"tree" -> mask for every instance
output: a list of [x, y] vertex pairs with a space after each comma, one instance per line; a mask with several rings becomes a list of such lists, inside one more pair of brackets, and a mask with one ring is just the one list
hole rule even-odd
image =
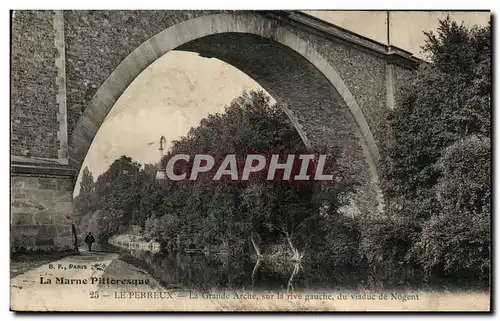
[[79, 195], [91, 193], [94, 189], [94, 179], [92, 174], [88, 168], [88, 166], [86, 166], [83, 171], [81, 180], [80, 184], [80, 188]]
[[428, 270], [442, 263], [444, 270], [455, 272], [465, 270], [481, 271], [485, 276], [489, 270], [491, 198], [491, 159], [490, 142], [489, 138], [473, 135], [461, 140], [446, 148], [438, 164], [443, 174], [436, 187], [437, 197], [441, 206], [441, 212], [435, 214], [423, 225], [422, 238], [418, 245], [422, 254], [421, 262]]
[[140, 165], [129, 157], [123, 156], [113, 162], [110, 167], [106, 172], [99, 176], [95, 185], [95, 191], [101, 211], [100, 222], [101, 229], [100, 233], [102, 238], [105, 239], [119, 232], [127, 229], [132, 223], [131, 219], [135, 209], [139, 204], [139, 190], [140, 186], [138, 181], [139, 175]]
[[[390, 117], [391, 139], [389, 143], [387, 167], [385, 173], [388, 193], [393, 197], [416, 198], [420, 201], [428, 197], [426, 191], [437, 183], [441, 172], [435, 165], [445, 147], [466, 136], [476, 134], [490, 136], [491, 94], [491, 76], [490, 72], [491, 56], [491, 27], [467, 29], [448, 18], [440, 22], [437, 35], [431, 32], [427, 33], [428, 38], [423, 48], [433, 63], [422, 65], [413, 78], [403, 89], [404, 94], [396, 109]], [[424, 209], [417, 211], [426, 215], [433, 211]]]
[[[477, 215], [481, 215], [481, 235], [486, 235], [489, 224], [489, 199], [485, 198], [490, 170], [486, 154], [489, 149], [491, 102], [491, 26], [468, 28], [448, 19], [440, 21], [437, 33], [429, 32], [423, 50], [427, 53], [431, 63], [421, 65], [415, 75], [403, 88], [402, 98], [398, 102], [398, 106], [390, 116], [390, 133], [384, 171], [384, 187], [388, 201], [388, 214], [394, 217], [386, 223], [398, 221], [410, 222], [403, 258], [408, 262], [417, 262], [426, 268], [441, 265], [449, 268], [451, 262], [457, 262], [465, 250], [474, 257], [462, 262], [469, 266], [479, 266], [470, 262], [478, 260], [484, 263], [483, 253], [479, 254], [478, 249], [487, 246], [486, 238], [481, 236], [482, 242], [474, 242], [473, 232], [478, 224], [459, 224], [459, 216], [468, 221]], [[465, 172], [470, 171], [474, 162], [479, 162], [482, 167], [475, 172], [482, 178], [467, 176]], [[463, 240], [449, 248], [453, 238]], [[472, 248], [462, 242], [473, 242]], [[482, 186], [479, 193], [474, 184]], [[391, 232], [386, 230], [385, 237], [390, 237]], [[438, 236], [450, 233], [449, 238]], [[372, 246], [383, 246], [374, 242]]]
[[[343, 184], [321, 185], [312, 182], [294, 183], [266, 181], [265, 171], [256, 174], [252, 180], [232, 182], [226, 181], [199, 180], [190, 182], [155, 181], [156, 167], [146, 164], [143, 169], [129, 157], [123, 156], [111, 164], [110, 168], [97, 179], [94, 190], [99, 208], [98, 216], [103, 239], [126, 230], [133, 225], [142, 227], [144, 236], [158, 241], [169, 250], [193, 248], [214, 252], [226, 253], [234, 257], [241, 257], [251, 253], [250, 235], [258, 235], [265, 255], [272, 246], [286, 249], [287, 259], [298, 261], [306, 254], [311, 258], [319, 251], [336, 255], [339, 251], [330, 251], [329, 246], [339, 249], [349, 242], [349, 235], [356, 235], [357, 225], [349, 229], [348, 222], [343, 221], [338, 210], [348, 198], [349, 189], [348, 179], [342, 180]], [[167, 154], [161, 161], [163, 167], [171, 155], [208, 153], [222, 159], [229, 154], [235, 154], [244, 159], [247, 154], [256, 153], [268, 155], [277, 154], [282, 155], [312, 153], [304, 145], [300, 136], [289, 119], [279, 106], [270, 103], [270, 98], [262, 92], [246, 92], [228, 105], [223, 113], [210, 115], [201, 121], [199, 126], [192, 128], [187, 135], [174, 142]], [[338, 177], [344, 177], [335, 164], [334, 148], [315, 151], [332, 157], [332, 161], [327, 162], [326, 171]], [[345, 236], [339, 244], [334, 224], [343, 225], [337, 231]], [[341, 262], [348, 262], [345, 253]]]
[[89, 214], [96, 209], [97, 204], [95, 194], [95, 184], [93, 176], [88, 167], [85, 167], [82, 173], [82, 178], [80, 183], [80, 187], [79, 194], [75, 198], [74, 203], [75, 207], [75, 211], [74, 215], [76, 224], [79, 225], [82, 219], [85, 215]]
[[[207, 245], [226, 250], [234, 254], [247, 252], [251, 233], [262, 235], [263, 244], [283, 242], [291, 254], [290, 258], [297, 260], [302, 258], [304, 249], [313, 242], [314, 235], [309, 232], [319, 221], [320, 208], [327, 201], [332, 204], [331, 211], [336, 209], [335, 193], [319, 193], [320, 189], [315, 184], [307, 183], [302, 184], [272, 183], [265, 180], [264, 173], [258, 173], [253, 180], [236, 183], [223, 181], [217, 182], [198, 181], [189, 183], [174, 183], [168, 194], [169, 201], [176, 204], [171, 209], [184, 224], [182, 234], [182, 238], [194, 246], [203, 247]], [[285, 155], [292, 154], [309, 153], [291, 122], [278, 105], [270, 105], [268, 96], [261, 92], [244, 92], [227, 107], [224, 113], [210, 115], [201, 121], [199, 126], [191, 129], [188, 135], [175, 142], [163, 161], [163, 166], [170, 156], [181, 153], [192, 155], [199, 153], [209, 153], [222, 158], [228, 154], [236, 154], [244, 158], [248, 153], [275, 154]], [[319, 194], [324, 196], [321, 200]], [[189, 202], [184, 201], [189, 197]]]

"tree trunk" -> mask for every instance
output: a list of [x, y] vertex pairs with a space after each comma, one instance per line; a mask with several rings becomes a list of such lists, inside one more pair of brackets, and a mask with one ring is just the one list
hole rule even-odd
[[258, 245], [255, 241], [253, 236], [252, 234], [250, 238], [255, 251], [256, 251], [258, 258], [262, 257], [261, 256], [260, 250]]
[[78, 248], [78, 240], [77, 235], [76, 228], [75, 224], [72, 224], [72, 230], [73, 242], [74, 250], [76, 251], [80, 250]]
[[291, 260], [294, 261], [299, 261], [301, 260], [303, 255], [302, 255], [294, 245], [288, 232], [285, 232], [285, 235], [290, 248], [292, 252], [292, 256]]
[[300, 271], [300, 264], [301, 263], [298, 262], [294, 263], [294, 268], [288, 282], [287, 287], [287, 292], [292, 292], [294, 291], [293, 284], [293, 279], [296, 274]]
[[252, 287], [254, 287], [255, 281], [255, 276], [257, 272], [258, 268], [260, 265], [260, 259], [259, 257], [256, 263], [252, 272], [252, 277], [251, 275], [252, 281]]

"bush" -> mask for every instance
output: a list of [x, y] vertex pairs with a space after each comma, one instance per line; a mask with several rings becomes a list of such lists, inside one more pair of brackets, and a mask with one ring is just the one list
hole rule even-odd
[[360, 252], [366, 258], [369, 263], [375, 266], [380, 265], [390, 265], [397, 266], [414, 262], [411, 251], [414, 243], [418, 240], [419, 234], [419, 226], [407, 218], [401, 217], [395, 217], [391, 218], [370, 220], [364, 223], [361, 229], [361, 237]]
[[490, 139], [478, 136], [471, 136], [459, 141], [447, 148], [438, 163], [442, 173], [442, 177], [436, 187], [436, 193], [442, 209], [440, 213], [436, 213], [423, 227], [421, 242], [418, 245], [418, 249], [421, 253], [421, 263], [427, 270], [442, 264], [446, 272], [455, 272], [460, 270], [467, 269], [477, 272], [483, 272], [489, 269], [490, 233], [491, 198], [491, 186], [490, 175], [491, 171], [490, 154]]
[[489, 265], [491, 197], [490, 123], [491, 109], [491, 26], [470, 28], [447, 19], [440, 21], [437, 33], [426, 33], [427, 39], [423, 48], [432, 62], [421, 65], [411, 80], [406, 82], [398, 100], [398, 106], [389, 116], [390, 133], [383, 165], [383, 182], [389, 219], [364, 226], [362, 234], [362, 251], [370, 262], [417, 263], [427, 272], [433, 271], [458, 276], [465, 270], [481, 273], [486, 279]]
[[419, 261], [426, 271], [430, 271], [436, 267], [443, 267], [446, 274], [468, 270], [486, 276], [489, 269], [490, 238], [489, 235], [490, 226], [489, 217], [480, 215], [464, 215], [462, 216], [446, 213], [442, 215], [437, 215], [433, 217], [424, 225], [420, 241], [416, 245], [416, 251], [420, 252]]
[[446, 149], [438, 163], [442, 176], [437, 186], [437, 197], [441, 204], [444, 212], [449, 213], [455, 216], [459, 215], [482, 214], [489, 217], [490, 213], [491, 191], [491, 162], [490, 139], [474, 135], [466, 138], [457, 142]]
[[340, 214], [339, 214], [323, 218], [321, 224], [324, 235], [324, 248], [320, 249], [320, 253], [326, 257], [322, 258], [334, 266], [353, 265], [360, 263], [361, 257], [359, 249], [361, 234], [359, 228], [359, 221], [355, 218], [350, 217]]

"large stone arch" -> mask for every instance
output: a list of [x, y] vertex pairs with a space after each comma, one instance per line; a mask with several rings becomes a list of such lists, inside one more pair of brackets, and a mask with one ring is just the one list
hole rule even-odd
[[69, 154], [69, 163], [74, 169], [79, 170], [90, 146], [101, 124], [119, 97], [140, 73], [153, 62], [167, 52], [175, 49], [199, 52], [202, 56], [213, 56], [233, 65], [253, 78], [260, 84], [282, 105], [306, 144], [310, 146], [321, 144], [340, 145], [344, 158], [344, 162], [362, 183], [362, 201], [370, 207], [378, 206], [380, 211], [382, 203], [377, 166], [379, 154], [373, 135], [361, 110], [352, 94], [333, 66], [309, 43], [273, 20], [253, 13], [238, 14], [224, 13], [203, 16], [181, 22], [162, 31], [141, 44], [122, 61], [101, 85], [78, 121], [70, 139]]

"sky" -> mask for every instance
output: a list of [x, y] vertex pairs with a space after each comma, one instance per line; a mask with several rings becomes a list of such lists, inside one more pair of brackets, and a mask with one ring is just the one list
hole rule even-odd
[[478, 25], [487, 25], [490, 18], [490, 12], [462, 12], [440, 11], [419, 12], [417, 11], [390, 11], [389, 16], [390, 25], [389, 32], [389, 43], [387, 35], [387, 11], [304, 11], [306, 13], [364, 36], [386, 45], [390, 44], [410, 52], [418, 58], [425, 59], [425, 55], [421, 52], [421, 48], [426, 38], [423, 31], [436, 30], [439, 24], [439, 20], [445, 19], [449, 14], [452, 19], [463, 23], [467, 26]]
[[[232, 66], [214, 58], [204, 58], [195, 53], [179, 51], [171, 51], [161, 57], [143, 71], [131, 84], [113, 106], [97, 133], [84, 161], [82, 169], [88, 166], [95, 179], [109, 168], [112, 162], [124, 154], [131, 157], [140, 163], [155, 163], [160, 159], [159, 142], [162, 135], [166, 137], [167, 147], [173, 141], [187, 134], [190, 128], [198, 125], [200, 121], [208, 115], [224, 111], [224, 107], [246, 90], [263, 90], [261, 86], [248, 76]], [[74, 195], [78, 195], [80, 176], [75, 187]]]
[[[194, 53], [178, 51], [171, 51], [161, 57], [143, 71], [131, 84], [117, 101], [101, 126], [90, 148], [83, 164], [82, 169], [88, 166], [95, 179], [106, 170], [113, 161], [123, 155], [128, 155], [140, 163], [155, 163], [160, 159], [159, 142], [161, 135], [165, 136], [167, 143], [167, 150], [171, 142], [187, 134], [190, 128], [199, 124], [200, 120], [211, 114], [223, 111], [225, 106], [245, 90], [255, 90], [262, 89], [258, 83], [237, 69], [215, 58], [203, 58]], [[389, 43], [411, 52], [419, 58], [424, 58], [420, 48], [426, 39], [422, 31], [435, 30], [438, 25], [438, 19], [443, 19], [449, 14], [455, 20], [462, 21], [469, 26], [474, 24], [487, 25], [490, 13], [454, 12], [390, 12]], [[307, 11], [306, 13], [387, 45], [387, 13], [383, 11], [373, 12], [345, 11], [341, 12], [323, 11]], [[75, 196], [79, 191], [79, 177], [74, 192]]]

